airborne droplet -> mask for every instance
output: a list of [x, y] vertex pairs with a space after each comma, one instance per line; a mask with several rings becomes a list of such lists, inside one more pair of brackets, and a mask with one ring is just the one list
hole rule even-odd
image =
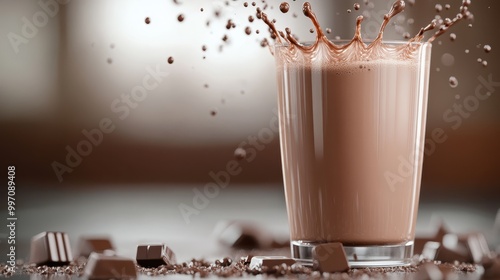
[[452, 76], [449, 79], [449, 83], [450, 87], [455, 88], [458, 86], [458, 79], [457, 81], [456, 77]]

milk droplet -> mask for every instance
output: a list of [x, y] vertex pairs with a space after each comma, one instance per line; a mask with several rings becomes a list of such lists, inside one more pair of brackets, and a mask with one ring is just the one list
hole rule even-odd
[[465, 53], [467, 54], [471, 51], [469, 49], [465, 49]]
[[479, 57], [477, 60], [478, 63], [481, 63], [482, 61], [481, 57], [480, 59]]
[[489, 53], [491, 50], [491, 46], [489, 45], [484, 45], [484, 48], [483, 48], [486, 53]]
[[242, 149], [244, 148], [239, 147], [235, 149], [234, 153], [234, 157], [238, 160], [242, 160], [246, 158], [246, 150]]
[[360, 4], [359, 3], [355, 3], [353, 6], [353, 7], [355, 10], [359, 10], [360, 8]]
[[450, 4], [445, 4], [445, 9], [448, 10], [452, 7], [451, 6]]
[[436, 12], [441, 12], [443, 8], [441, 4], [436, 4], [435, 7]]
[[452, 75], [449, 79], [449, 83], [450, 87], [455, 88], [458, 86], [458, 80], [453, 76]]
[[436, 72], [440, 72], [440, 68], [438, 66], [436, 69]]
[[455, 99], [458, 99], [456, 100], [460, 99], [460, 95], [456, 94], [458, 95], [455, 95]]
[[448, 53], [446, 53], [442, 55], [441, 60], [442, 64], [446, 66], [451, 66], [453, 65], [455, 60], [454, 56]]
[[353, 11], [351, 9], [347, 9], [347, 13], [351, 13]]
[[485, 59], [482, 63], [482, 64], [485, 68], [488, 64], [488, 63]]
[[451, 33], [450, 35], [450, 39], [451, 41], [455, 41], [456, 39], [456, 34], [455, 33]]
[[329, 34], [333, 31], [329, 28], [326, 28], [326, 32]]
[[404, 31], [403, 36], [405, 39], [409, 39], [411, 36], [409, 32], [405, 32]]
[[414, 19], [413, 18], [409, 18], [407, 21], [407, 24], [410, 25], [414, 24]]

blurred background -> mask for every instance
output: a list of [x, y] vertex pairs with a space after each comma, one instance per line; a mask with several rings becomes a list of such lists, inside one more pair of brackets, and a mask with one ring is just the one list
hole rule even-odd
[[[267, 48], [260, 47], [261, 40], [270, 36], [261, 20], [249, 22], [248, 16], [255, 16], [255, 8], [240, 1], [147, 1], [86, 1], [25, 0], [21, 1], [0, 1], [0, 114], [0, 144], [2, 165], [15, 165], [22, 172], [18, 179], [27, 182], [51, 185], [100, 183], [203, 182], [209, 180], [208, 172], [224, 169], [237, 147], [242, 146], [270, 124], [276, 103], [273, 57]], [[495, 1], [485, 0], [472, 4], [473, 21], [461, 23], [434, 43], [427, 128], [428, 138], [435, 127], [444, 130], [448, 140], [435, 146], [430, 143], [425, 161], [423, 187], [491, 189], [500, 187], [500, 99], [494, 85], [487, 100], [471, 99], [482, 80], [500, 80], [498, 38], [488, 30], [500, 23], [495, 13], [499, 4]], [[363, 32], [366, 38], [375, 36], [383, 16], [393, 1], [362, 1], [360, 11], [353, 9], [354, 1], [311, 1], [322, 25], [332, 29], [331, 37], [352, 38], [356, 16], [364, 14]], [[388, 29], [385, 39], [402, 39], [405, 31], [414, 34], [436, 16], [453, 17], [457, 12], [461, 1], [408, 1], [406, 11], [395, 19]], [[242, 162], [243, 172], [233, 178], [234, 182], [281, 182], [281, 175], [278, 136], [274, 134], [253, 159]], [[281, 30], [288, 26], [302, 40], [312, 40], [314, 35], [308, 32], [312, 25], [301, 13], [301, 2], [290, 1], [291, 11], [285, 15], [278, 10], [279, 1], [268, 1], [267, 12]], [[65, 160], [70, 150], [77, 151], [79, 142], [87, 140], [83, 130], [90, 132], [98, 128], [102, 119], [110, 120], [114, 129], [112, 133], [105, 133], [103, 139], [73, 168]], [[126, 100], [149, 73], [147, 69], [168, 73], [158, 84], [127, 104]], [[57, 162], [71, 168], [63, 169], [62, 182], [54, 170]], [[466, 113], [449, 112], [457, 105], [468, 106]], [[449, 87], [449, 79], [452, 75], [458, 79], [458, 88]], [[235, 24], [235, 28], [225, 29], [229, 19]], [[484, 45], [491, 45], [491, 53], [484, 52]], [[487, 61], [487, 66], [477, 63], [478, 59]], [[246, 35], [245, 27], [250, 27], [252, 34]], [[455, 41], [450, 40], [450, 33], [456, 33]], [[169, 56], [175, 60], [173, 64], [168, 63]], [[144, 22], [149, 16], [150, 24]]]
[[[40, 0], [1, 0], [0, 6], [0, 168], [15, 165], [21, 215], [26, 217], [19, 237], [26, 239], [43, 230], [58, 229], [73, 233], [93, 233], [88, 224], [109, 225], [109, 220], [123, 223], [104, 232], [114, 234], [133, 233], [126, 221], [147, 223], [157, 219], [167, 219], [177, 225], [184, 224], [177, 208], [179, 202], [190, 202], [193, 196], [192, 189], [214, 181], [214, 174], [227, 169], [227, 164], [239, 158], [241, 172], [231, 177], [229, 185], [239, 188], [227, 188], [203, 217], [197, 220], [201, 228], [210, 229], [217, 218], [266, 217], [268, 226], [286, 229], [278, 134], [269, 132], [276, 117], [276, 93], [274, 59], [268, 48], [261, 46], [262, 39], [270, 37], [266, 26], [259, 20], [249, 21], [249, 16], [255, 17], [255, 7], [242, 1], [172, 0]], [[443, 143], [427, 142], [422, 185], [422, 197], [419, 224], [429, 224], [437, 210], [458, 228], [480, 224], [483, 228], [490, 227], [500, 203], [500, 43], [494, 29], [500, 25], [500, 1], [483, 0], [472, 3], [473, 20], [462, 22], [434, 42], [433, 48], [426, 138], [432, 139], [432, 131], [442, 131], [446, 139]], [[331, 37], [352, 38], [357, 15], [364, 15], [363, 34], [366, 39], [375, 37], [383, 17], [393, 1], [359, 1], [361, 10], [353, 9], [354, 1], [311, 0], [323, 28], [332, 28]], [[407, 9], [387, 27], [386, 39], [403, 39], [404, 33], [415, 34], [437, 16], [454, 17], [462, 0], [427, 1], [407, 1]], [[303, 41], [312, 40], [315, 35], [308, 32], [312, 25], [301, 13], [302, 1], [290, 1], [290, 11], [284, 15], [279, 10], [280, 1], [268, 1], [267, 12], [281, 30], [288, 26]], [[153, 223], [139, 229], [161, 235], [169, 230], [155, 232]], [[139, 208], [121, 210], [119, 203], [143, 205]], [[106, 192], [98, 196], [85, 192], [90, 188]], [[30, 223], [46, 216], [53, 217], [42, 224]], [[458, 81], [458, 87], [451, 87], [449, 80], [453, 75]], [[150, 207], [145, 205], [162, 205], [161, 213]], [[179, 239], [186, 237], [186, 230], [176, 232]], [[127, 218], [131, 211], [139, 215], [136, 220]], [[230, 200], [241, 195], [247, 199], [240, 202]], [[266, 209], [279, 209], [270, 216]], [[254, 210], [256, 199], [262, 210]], [[81, 212], [93, 213], [92, 220]], [[110, 190], [119, 189], [120, 197]], [[140, 192], [144, 186], [148, 186], [148, 192]], [[487, 44], [492, 51], [484, 51]]]

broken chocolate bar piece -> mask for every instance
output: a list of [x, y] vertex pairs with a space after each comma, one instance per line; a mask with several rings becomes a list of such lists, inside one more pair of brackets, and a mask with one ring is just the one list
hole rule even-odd
[[84, 271], [84, 275], [90, 279], [133, 279], [137, 278], [137, 272], [135, 262], [131, 259], [122, 257], [106, 255], [93, 252], [89, 257]]
[[287, 257], [281, 256], [254, 256], [251, 261], [249, 267], [251, 269], [259, 269], [263, 267], [271, 268], [275, 266], [279, 266], [283, 264], [290, 266], [296, 262], [292, 259]]
[[438, 266], [433, 263], [426, 263], [418, 267], [419, 268], [415, 278], [417, 280], [440, 280], [444, 279], [444, 276]]
[[425, 246], [427, 242], [437, 242], [441, 243], [445, 235], [449, 233], [449, 231], [445, 225], [443, 224], [445, 223], [440, 223], [439, 227], [437, 231], [434, 235], [435, 236], [424, 238], [420, 237], [416, 237], [414, 240], [414, 254], [422, 254], [423, 252], [424, 246]]
[[435, 260], [438, 253], [439, 248], [441, 247], [441, 243], [432, 241], [428, 241], [425, 245], [420, 255], [426, 259], [433, 260]]
[[257, 224], [252, 222], [234, 221], [222, 221], [217, 224], [214, 232], [220, 244], [236, 249], [251, 249], [262, 248], [260, 249], [271, 248], [273, 245], [273, 236], [266, 230]]
[[163, 265], [172, 265], [176, 263], [176, 258], [174, 252], [168, 247], [164, 244], [157, 244], [155, 245], [139, 245], [137, 248], [136, 260], [138, 265], [148, 268], [153, 267], [157, 267]]
[[313, 259], [313, 268], [322, 272], [327, 272], [331, 273], [338, 272], [344, 272], [350, 269], [349, 264], [342, 243], [337, 242], [335, 243], [327, 243], [318, 245], [314, 247], [312, 251]]
[[498, 258], [490, 259], [490, 260], [488, 264], [484, 266], [485, 271], [482, 279], [500, 279], [500, 256], [496, 257]]
[[99, 253], [103, 253], [106, 251], [115, 251], [115, 249], [110, 239], [109, 238], [101, 237], [82, 237], [79, 241], [78, 248], [79, 256], [86, 257], [87, 257], [93, 252]]
[[467, 234], [464, 238], [471, 257], [472, 257], [473, 262], [478, 264], [487, 261], [492, 258], [490, 250], [485, 237], [482, 233], [477, 232], [475, 233]]
[[70, 246], [69, 239], [66, 233], [62, 232], [42, 232], [32, 238], [31, 242], [30, 259], [30, 263], [33, 263], [39, 266], [43, 265], [52, 266], [61, 266], [69, 264], [72, 260], [72, 254]]

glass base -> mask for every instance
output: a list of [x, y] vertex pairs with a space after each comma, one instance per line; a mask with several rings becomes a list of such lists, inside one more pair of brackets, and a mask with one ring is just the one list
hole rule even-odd
[[[351, 268], [379, 267], [405, 266], [410, 265], [413, 252], [413, 241], [410, 241], [404, 244], [395, 245], [365, 246], [344, 246], [344, 248], [349, 264]], [[312, 265], [312, 249], [321, 243], [298, 241], [291, 241], [291, 248], [292, 258], [306, 265]]]

